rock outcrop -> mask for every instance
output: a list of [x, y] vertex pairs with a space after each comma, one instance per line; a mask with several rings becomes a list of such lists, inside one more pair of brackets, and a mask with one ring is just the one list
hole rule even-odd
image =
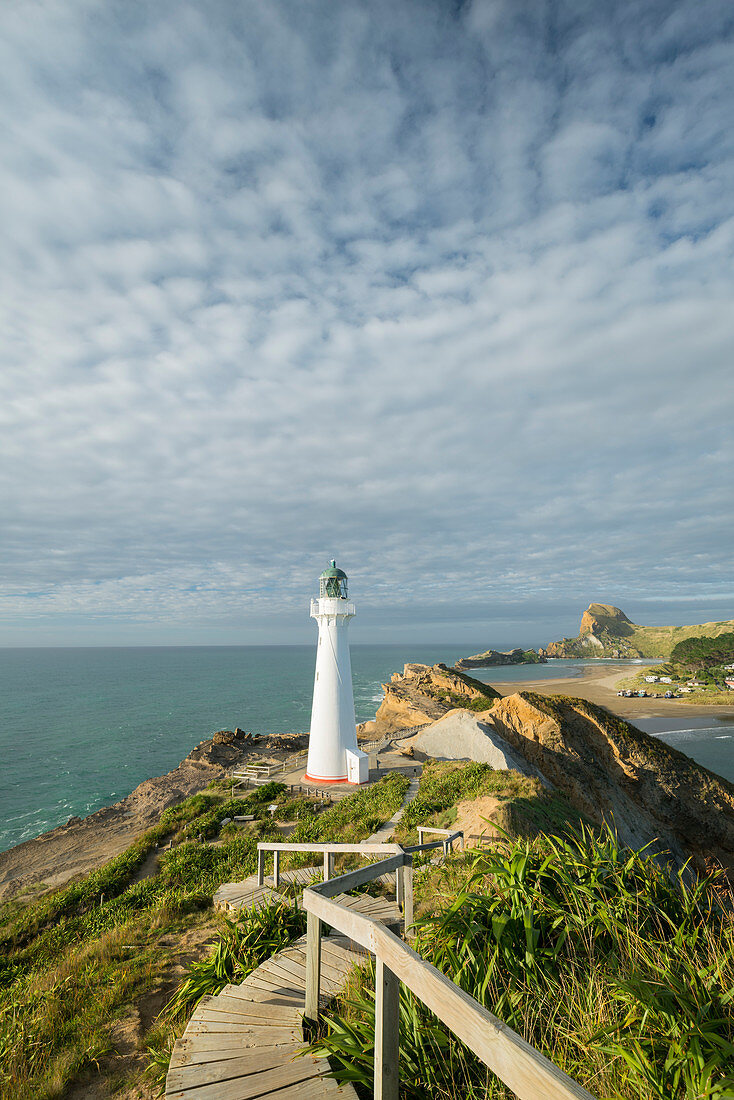
[[669, 851], [680, 866], [690, 857], [703, 870], [711, 856], [734, 875], [734, 785], [695, 763], [692, 759], [586, 700], [525, 692], [502, 698], [483, 719], [506, 740], [514, 754], [521, 756], [556, 788], [566, 794], [574, 808], [594, 822], [613, 822], [623, 843], [639, 848], [650, 843], [660, 851]]
[[525, 775], [541, 778], [537, 768], [520, 753], [515, 751], [493, 726], [490, 715], [477, 715], [465, 710], [452, 710], [437, 721], [429, 725], [401, 744], [405, 747], [422, 753], [434, 759], [466, 759], [489, 764], [497, 771], [512, 770]]
[[426, 724], [407, 744], [435, 759], [473, 759], [538, 777], [567, 796], [573, 807], [594, 823], [613, 822], [623, 843], [639, 848], [651, 843], [654, 850], [670, 852], [678, 866], [690, 859], [703, 870], [711, 858], [725, 866], [734, 880], [734, 784], [711, 772], [657, 738], [651, 737], [603, 708], [579, 698], [523, 692], [502, 698], [491, 687], [442, 665], [432, 666], [409, 664], [384, 687], [385, 696], [375, 719], [378, 734]]
[[612, 605], [591, 603], [582, 616], [578, 637], [566, 638], [538, 650], [541, 656], [567, 658], [581, 657], [642, 658], [646, 657], [668, 658], [677, 643], [689, 637], [715, 637], [734, 630], [734, 620], [723, 621], [677, 627], [672, 626], [648, 627], [633, 623], [622, 610]]
[[419, 664], [405, 664], [403, 673], [395, 673], [388, 684], [383, 685], [384, 698], [376, 714], [375, 724], [361, 730], [364, 734], [373, 735], [410, 728], [437, 720], [453, 708], [462, 707], [477, 711], [488, 710], [500, 696], [493, 688], [442, 664], [431, 666]]
[[496, 651], [491, 649], [481, 653], [459, 659], [454, 666], [459, 671], [474, 668], [498, 667], [511, 665], [544, 663], [545, 658], [540, 656], [535, 650], [525, 650], [517, 648], [510, 651]]

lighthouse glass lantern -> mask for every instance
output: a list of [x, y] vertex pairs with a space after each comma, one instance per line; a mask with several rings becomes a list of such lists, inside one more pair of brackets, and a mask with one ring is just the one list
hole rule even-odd
[[318, 640], [307, 768], [304, 778], [308, 782], [319, 784], [346, 782], [356, 784], [367, 783], [369, 777], [368, 756], [357, 748], [356, 729], [348, 635], [348, 625], [355, 612], [354, 604], [348, 599], [348, 581], [346, 573], [333, 560], [319, 578], [319, 597], [311, 601], [311, 616], [318, 622]]

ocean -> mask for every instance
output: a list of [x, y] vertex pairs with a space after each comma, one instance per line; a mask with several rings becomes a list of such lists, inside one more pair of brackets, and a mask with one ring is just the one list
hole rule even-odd
[[[0, 851], [35, 836], [75, 816], [83, 816], [123, 798], [144, 779], [170, 771], [198, 743], [219, 729], [239, 727], [257, 734], [304, 732], [309, 725], [315, 656], [315, 646], [0, 649]], [[357, 721], [372, 719], [382, 697], [381, 684], [408, 661], [451, 664], [466, 653], [476, 652], [476, 642], [457, 647], [409, 645], [354, 645], [351, 652]], [[706, 718], [678, 723], [655, 719], [639, 723], [643, 727], [734, 782], [734, 725]], [[548, 665], [477, 670], [484, 680], [540, 679], [549, 675]], [[553, 678], [581, 676], [583, 661], [553, 661]]]

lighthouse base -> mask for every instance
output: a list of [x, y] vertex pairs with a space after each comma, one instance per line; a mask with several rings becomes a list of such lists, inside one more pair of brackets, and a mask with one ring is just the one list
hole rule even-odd
[[347, 769], [347, 774], [340, 776], [321, 777], [312, 775], [306, 772], [302, 778], [305, 783], [320, 786], [328, 784], [346, 784], [354, 786], [366, 785], [369, 781], [369, 758], [367, 754], [359, 750], [345, 750]]

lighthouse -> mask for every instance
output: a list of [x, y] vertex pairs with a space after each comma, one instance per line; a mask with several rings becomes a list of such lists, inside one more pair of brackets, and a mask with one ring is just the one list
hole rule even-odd
[[369, 764], [367, 755], [357, 748], [355, 716], [348, 637], [348, 623], [355, 613], [355, 606], [348, 598], [348, 577], [332, 560], [329, 567], [321, 574], [319, 598], [311, 600], [310, 616], [316, 619], [319, 629], [307, 768], [304, 779], [316, 784], [344, 782], [359, 784], [369, 782]]

